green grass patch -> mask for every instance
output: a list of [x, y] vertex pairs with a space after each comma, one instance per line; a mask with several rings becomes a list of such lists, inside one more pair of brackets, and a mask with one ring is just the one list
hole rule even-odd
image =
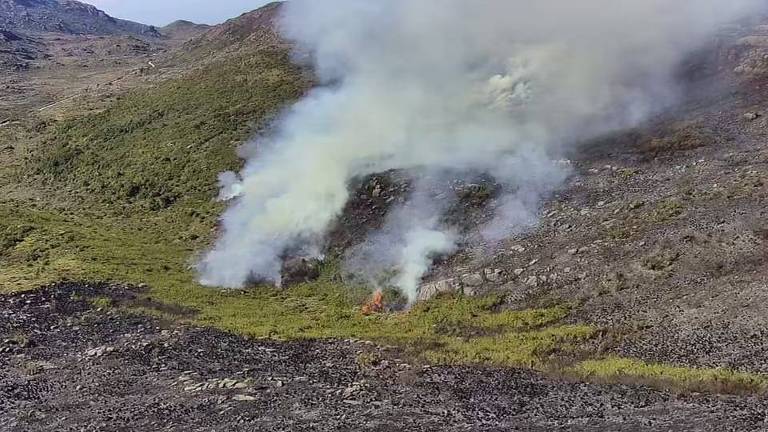
[[108, 297], [100, 296], [90, 300], [90, 302], [94, 308], [101, 309], [109, 309], [113, 307], [114, 303], [112, 299]]
[[[292, 340], [299, 339], [356, 338], [400, 346], [410, 353], [432, 362], [451, 364], [484, 363], [512, 366], [537, 366], [546, 364], [550, 355], [571, 351], [595, 332], [592, 328], [559, 325], [570, 311], [563, 306], [521, 311], [502, 310], [502, 299], [494, 296], [483, 298], [447, 297], [417, 305], [408, 312], [363, 316], [359, 307], [371, 294], [366, 288], [343, 286], [335, 280], [333, 267], [327, 268], [321, 280], [284, 290], [264, 286], [246, 291], [226, 291], [207, 288], [196, 284], [191, 266], [196, 252], [205, 247], [206, 239], [190, 242], [187, 230], [194, 229], [194, 219], [183, 212], [174, 223], [167, 222], [175, 214], [159, 214], [139, 220], [89, 216], [22, 208], [17, 204], [0, 205], [0, 227], [13, 227], [24, 221], [26, 234], [0, 257], [0, 291], [27, 289], [58, 280], [91, 280], [149, 285], [151, 301], [197, 312], [187, 317], [174, 318], [254, 337]], [[105, 308], [113, 304], [107, 299], [97, 298], [92, 300], [95, 306]]]
[[[510, 366], [536, 366], [546, 364], [547, 357], [555, 352], [571, 350], [594, 334], [594, 329], [586, 327], [562, 326], [558, 323], [569, 314], [566, 307], [519, 311], [497, 311], [501, 299], [493, 296], [485, 298], [443, 297], [416, 306], [408, 312], [379, 314], [366, 317], [360, 313], [360, 303], [370, 294], [367, 290], [347, 288], [326, 280], [281, 291], [266, 287], [240, 293], [208, 291], [205, 296], [197, 296], [189, 303], [191, 292], [184, 293], [186, 304], [199, 310], [198, 323], [260, 338], [299, 339], [356, 338], [400, 346], [410, 353], [435, 363], [453, 364], [483, 363]], [[169, 297], [167, 292], [162, 295], [166, 301], [182, 299]]]
[[664, 388], [670, 388], [688, 392], [740, 393], [764, 393], [768, 387], [768, 375], [739, 372], [727, 369], [712, 369], [683, 367], [660, 364], [650, 364], [634, 359], [612, 357], [604, 359], [583, 361], [571, 370], [576, 374], [586, 379], [610, 382], [621, 382], [631, 384], [641, 384]]
[[62, 280], [97, 280], [121, 282], [163, 281], [164, 284], [190, 280], [191, 276], [183, 274], [194, 250], [194, 244], [183, 239], [191, 232], [204, 231], [204, 225], [196, 226], [194, 220], [186, 220], [186, 226], [180, 223], [177, 228], [171, 228], [162, 217], [148, 217], [138, 220], [111, 219], [101, 216], [67, 213], [24, 207], [22, 202], [0, 203], [0, 232], [11, 232], [0, 251], [0, 291], [8, 292], [34, 288], [46, 283]]

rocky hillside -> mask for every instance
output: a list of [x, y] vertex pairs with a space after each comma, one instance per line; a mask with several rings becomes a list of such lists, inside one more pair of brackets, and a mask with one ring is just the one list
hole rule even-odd
[[179, 40], [188, 40], [205, 32], [211, 28], [211, 26], [203, 24], [198, 24], [184, 20], [178, 20], [159, 29], [158, 30], [163, 36], [170, 39]]
[[41, 57], [44, 46], [40, 41], [25, 34], [0, 29], [0, 70], [4, 69], [8, 70], [22, 70], [27, 68], [31, 62]]
[[278, 35], [275, 25], [279, 15], [282, 2], [273, 2], [263, 7], [230, 20], [214, 27], [185, 43], [175, 54], [172, 58], [175, 61], [191, 61], [196, 63], [214, 60], [222, 60], [232, 56], [247, 55], [255, 51], [270, 49], [286, 49], [289, 45]]
[[52, 32], [70, 34], [109, 35], [129, 35], [156, 38], [161, 36], [160, 32], [151, 26], [114, 18], [93, 6], [73, 0], [0, 0], [0, 29], [29, 32]]

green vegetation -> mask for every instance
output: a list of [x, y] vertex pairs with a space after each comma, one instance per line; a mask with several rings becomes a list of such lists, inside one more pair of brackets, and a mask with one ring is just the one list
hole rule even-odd
[[113, 307], [113, 302], [112, 298], [100, 296], [102, 297], [97, 297], [93, 299], [90, 301], [94, 308], [101, 309], [108, 309]]
[[171, 281], [175, 283], [192, 280], [185, 269], [194, 247], [175, 237], [178, 232], [200, 230], [192, 219], [185, 222], [190, 225], [181, 225], [175, 230], [169, 228], [170, 224], [165, 218], [126, 220], [26, 208], [23, 202], [0, 203], [0, 232], [5, 232], [0, 250], [0, 291], [30, 289], [45, 283], [64, 279], [77, 280], [101, 280], [135, 282], [160, 282], [162, 287]]
[[214, 302], [203, 309], [197, 319], [201, 323], [256, 337], [299, 339], [308, 338], [357, 338], [401, 346], [411, 353], [433, 362], [449, 364], [488, 363], [510, 366], [544, 366], [547, 356], [559, 350], [575, 350], [578, 343], [591, 337], [595, 330], [589, 327], [565, 326], [557, 324], [568, 315], [568, 309], [563, 307], [536, 310], [514, 311], [495, 311], [501, 300], [495, 297], [477, 299], [445, 297], [418, 305], [410, 312], [380, 314], [365, 316], [361, 314], [359, 306], [368, 291], [345, 289], [329, 281], [321, 281], [282, 291], [267, 288], [241, 293], [218, 293]]
[[[329, 338], [357, 338], [398, 345], [415, 355], [437, 363], [489, 363], [511, 366], [545, 367], [550, 354], [575, 351], [580, 342], [589, 339], [596, 331], [589, 327], [559, 325], [568, 314], [568, 308], [559, 306], [538, 310], [512, 311], [497, 310], [502, 302], [496, 297], [475, 299], [446, 297], [418, 305], [409, 312], [363, 316], [359, 308], [370, 293], [364, 288], [344, 287], [334, 281], [334, 268], [325, 269], [323, 278], [319, 281], [284, 290], [262, 287], [243, 292], [214, 290], [197, 285], [189, 268], [195, 249], [176, 237], [170, 225], [122, 221], [105, 218], [99, 221], [75, 216], [36, 211], [17, 212], [17, 208], [0, 207], [0, 220], [3, 224], [17, 217], [29, 224], [25, 236], [12, 247], [6, 249], [0, 274], [0, 289], [32, 288], [43, 283], [62, 279], [115, 281], [150, 285], [149, 295], [153, 301], [197, 311], [189, 318], [193, 322], [251, 336], [284, 339]], [[95, 307], [107, 308], [113, 304], [108, 298], [91, 299]]]
[[59, 187], [65, 185], [72, 193], [99, 200], [102, 204], [123, 206], [137, 203], [152, 211], [163, 210], [184, 199], [208, 200], [215, 194], [217, 173], [226, 170], [237, 169], [240, 163], [235, 148], [252, 133], [262, 127], [287, 104], [299, 98], [309, 85], [299, 69], [290, 65], [285, 52], [261, 51], [254, 55], [208, 66], [179, 79], [167, 81], [155, 87], [131, 92], [102, 112], [60, 122], [49, 130], [41, 149], [25, 168], [48, 185]]
[[574, 373], [583, 378], [612, 382], [638, 383], [666, 388], [672, 388], [683, 391], [702, 392], [735, 393], [764, 393], [768, 388], [768, 376], [739, 372], [727, 369], [702, 369], [656, 364], [648, 364], [638, 360], [614, 357], [600, 360], [591, 360], [580, 363], [572, 369]]

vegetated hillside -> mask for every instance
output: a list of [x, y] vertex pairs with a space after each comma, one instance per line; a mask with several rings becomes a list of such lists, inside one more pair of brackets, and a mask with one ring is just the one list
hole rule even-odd
[[217, 172], [238, 167], [238, 160], [235, 151], [238, 144], [260, 127], [285, 104], [298, 98], [306, 90], [307, 84], [299, 69], [291, 65], [285, 51], [261, 51], [256, 54], [225, 63], [213, 63], [175, 80], [168, 81], [146, 90], [130, 92], [101, 113], [62, 122], [52, 127], [45, 138], [44, 150], [30, 163], [30, 170], [51, 185], [68, 185], [74, 193], [83, 194], [113, 205], [143, 203], [153, 210], [163, 209], [182, 199], [210, 200], [215, 194]]
[[161, 35], [154, 27], [129, 21], [113, 18], [97, 8], [91, 5], [72, 0], [0, 0], [0, 28], [30, 32], [52, 32], [72, 34], [109, 35], [136, 35], [155, 38]]
[[[77, 114], [77, 110], [90, 109], [83, 104], [73, 107], [63, 120], [42, 119], [37, 112], [24, 121], [0, 130], [0, 163], [0, 178], [4, 179], [0, 201], [1, 264], [0, 289], [29, 288], [51, 279], [78, 278], [150, 281], [155, 274], [157, 287], [169, 288], [168, 282], [182, 280], [191, 285], [193, 275], [187, 269], [193, 253], [205, 248], [220, 209], [213, 201], [217, 191], [217, 174], [223, 170], [239, 168], [240, 162], [236, 154], [237, 146], [264, 127], [290, 103], [301, 97], [311, 85], [309, 76], [290, 62], [287, 50], [269, 45], [231, 55], [225, 60], [213, 59], [183, 70], [179, 77], [116, 95], [115, 101], [91, 114]], [[119, 249], [108, 246], [115, 244], [125, 245]]]
[[259, 132], [283, 108], [303, 95], [311, 86], [311, 76], [290, 62], [288, 49], [277, 41], [273, 25], [279, 4], [272, 4], [215, 27], [179, 48], [172, 55], [190, 55], [190, 47], [211, 47], [238, 46], [224, 57], [199, 51], [192, 54], [201, 61], [191, 63], [179, 78], [166, 81], [147, 89], [129, 92], [102, 112], [57, 123], [46, 131], [41, 151], [30, 157], [26, 173], [52, 187], [66, 185], [70, 193], [113, 206], [131, 206], [137, 204], [151, 210], [165, 209], [182, 200], [208, 201], [216, 195], [216, 178], [219, 172], [237, 168], [240, 162], [234, 150], [249, 136]]

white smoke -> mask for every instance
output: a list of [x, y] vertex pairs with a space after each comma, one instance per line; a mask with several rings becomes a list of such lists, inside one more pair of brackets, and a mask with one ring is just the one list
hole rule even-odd
[[347, 252], [344, 268], [346, 274], [358, 278], [362, 277], [368, 285], [380, 289], [396, 285], [412, 303], [418, 296], [418, 285], [422, 277], [429, 269], [433, 258], [438, 255], [452, 253], [456, 247], [457, 234], [441, 220], [441, 216], [456, 200], [444, 176], [431, 174], [414, 180], [413, 192], [407, 202], [391, 211], [383, 228], [371, 235], [367, 241], [354, 247]]
[[[632, 126], [673, 102], [677, 94], [673, 76], [684, 57], [707, 42], [720, 25], [741, 16], [760, 2], [749, 0], [294, 0], [284, 5], [282, 32], [314, 60], [314, 70], [323, 85], [285, 114], [273, 137], [259, 142], [259, 151], [250, 157], [239, 177], [230, 173], [221, 177], [223, 199], [237, 197], [223, 217], [223, 235], [199, 266], [203, 284], [238, 288], [254, 277], [279, 281], [282, 255], [289, 249], [321, 250], [322, 238], [348, 201], [349, 180], [391, 169], [477, 171], [492, 174], [507, 189], [494, 221], [481, 231], [494, 239], [533, 222], [541, 199], [560, 185], [568, 172], [556, 161], [568, 145], [615, 129]], [[378, 245], [386, 232], [399, 268], [392, 280], [412, 297], [433, 256], [454, 250], [456, 238], [450, 227], [442, 226], [440, 205], [418, 206], [422, 214], [408, 225], [399, 218], [373, 238]]]

